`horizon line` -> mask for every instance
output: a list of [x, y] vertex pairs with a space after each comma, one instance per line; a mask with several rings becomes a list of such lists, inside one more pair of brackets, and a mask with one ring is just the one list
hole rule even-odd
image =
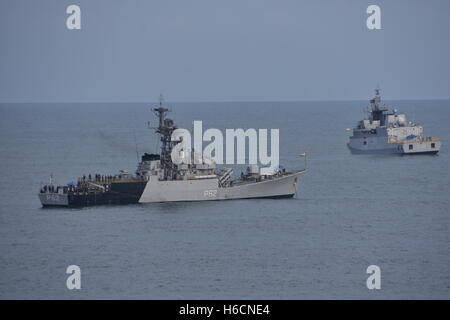
[[[293, 102], [341, 102], [364, 101], [369, 101], [370, 97], [365, 99], [326, 99], [322, 100], [318, 99], [290, 100], [209, 100], [199, 101], [165, 100], [165, 104], [178, 103], [271, 103], [280, 102], [284, 103]], [[0, 104], [69, 104], [100, 103], [123, 104], [127, 103], [136, 104], [143, 104], [147, 103], [152, 104], [159, 104], [159, 101], [0, 101]], [[400, 99], [383, 99], [383, 101], [445, 101], [450, 100], [450, 96], [449, 98], [440, 98]]]

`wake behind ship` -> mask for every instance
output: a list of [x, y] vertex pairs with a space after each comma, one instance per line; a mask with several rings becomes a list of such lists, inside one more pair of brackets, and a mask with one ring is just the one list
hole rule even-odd
[[[196, 158], [195, 164], [175, 164], [171, 157], [172, 150], [180, 141], [171, 140], [172, 134], [176, 128], [172, 119], [165, 118], [169, 109], [163, 107], [161, 100], [159, 107], [152, 109], [159, 121], [159, 125], [156, 130], [161, 142], [161, 149], [160, 154], [144, 154], [134, 175], [122, 170], [118, 175], [89, 175], [78, 178], [77, 183], [73, 183], [63, 186], [57, 186], [51, 181], [40, 188], [39, 199], [44, 207], [60, 206], [65, 207], [78, 207], [98, 205], [188, 201], [223, 200], [260, 198], [292, 198], [296, 193], [299, 176], [304, 173], [305, 169], [288, 172], [283, 168], [260, 168], [255, 165], [248, 166], [246, 173], [241, 173], [241, 177], [233, 180], [233, 168], [217, 169], [213, 160], [204, 157]], [[188, 157], [199, 157], [192, 150]]]

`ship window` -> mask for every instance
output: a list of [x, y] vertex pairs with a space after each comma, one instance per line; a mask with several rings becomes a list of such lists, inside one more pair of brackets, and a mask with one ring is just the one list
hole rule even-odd
[[409, 146], [409, 150], [412, 150], [413, 149], [413, 145], [410, 144]]
[[435, 148], [435, 143], [431, 143], [431, 148]]
[[363, 144], [366, 145], [367, 143], [367, 141], [364, 141]]

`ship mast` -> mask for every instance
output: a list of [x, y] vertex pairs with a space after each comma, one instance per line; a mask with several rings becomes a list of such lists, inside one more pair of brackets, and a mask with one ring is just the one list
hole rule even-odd
[[386, 108], [381, 108], [380, 106], [381, 102], [380, 89], [378, 86], [375, 90], [375, 96], [370, 101], [371, 106], [372, 120], [376, 121], [379, 120], [381, 125], [384, 125], [384, 121], [383, 112], [386, 111]]
[[173, 179], [176, 173], [176, 167], [171, 158], [171, 154], [173, 147], [179, 142], [171, 141], [171, 137], [173, 132], [176, 128], [172, 119], [166, 118], [167, 113], [171, 111], [169, 109], [164, 107], [164, 99], [162, 94], [160, 94], [159, 108], [153, 108], [152, 110], [159, 120], [159, 125], [156, 129], [156, 133], [160, 135], [161, 147], [160, 161], [164, 172], [164, 180], [169, 180]]
[[376, 111], [379, 110], [380, 110], [381, 97], [380, 94], [380, 89], [378, 86], [375, 90], [375, 94], [374, 98], [370, 100], [372, 107], [372, 109]]

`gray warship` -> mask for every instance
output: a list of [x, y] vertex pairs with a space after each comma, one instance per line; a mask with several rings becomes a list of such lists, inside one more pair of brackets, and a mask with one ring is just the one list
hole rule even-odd
[[[85, 176], [78, 178], [77, 182], [62, 186], [57, 186], [52, 181], [41, 186], [39, 198], [43, 207], [78, 207], [98, 205], [165, 202], [190, 201], [223, 200], [259, 198], [291, 198], [296, 194], [299, 176], [305, 172], [306, 168], [293, 171], [287, 171], [283, 168], [261, 168], [256, 165], [251, 165], [237, 178], [233, 178], [233, 168], [223, 168], [219, 170], [211, 159], [203, 158], [193, 164], [175, 164], [172, 160], [171, 154], [173, 149], [180, 141], [172, 141], [172, 134], [177, 128], [172, 120], [166, 117], [169, 110], [161, 102], [158, 107], [152, 109], [159, 121], [156, 131], [160, 139], [161, 145], [160, 154], [144, 154], [139, 163], [135, 175], [123, 170], [115, 175], [102, 175], [98, 174]], [[191, 157], [196, 156], [192, 149]]]
[[374, 98], [370, 100], [370, 105], [367, 118], [359, 121], [357, 125], [353, 130], [353, 135], [349, 137], [348, 147], [353, 154], [399, 154], [403, 155], [422, 154], [436, 154], [440, 151], [441, 143], [440, 138], [429, 137], [425, 137], [423, 133], [423, 127], [419, 124], [407, 121], [406, 115], [398, 112], [396, 109], [391, 110], [386, 106], [381, 106], [380, 88], [376, 88]]

